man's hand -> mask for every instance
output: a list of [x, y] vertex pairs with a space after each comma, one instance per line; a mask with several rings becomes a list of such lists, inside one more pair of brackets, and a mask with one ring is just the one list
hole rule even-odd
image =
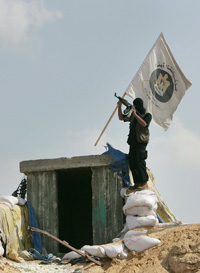
[[118, 107], [121, 107], [122, 103], [123, 102], [119, 101], [117, 103]]
[[135, 118], [137, 114], [136, 111], [135, 106], [133, 106], [133, 115]]

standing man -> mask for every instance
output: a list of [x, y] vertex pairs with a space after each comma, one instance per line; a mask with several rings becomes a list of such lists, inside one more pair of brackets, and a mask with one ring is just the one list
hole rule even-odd
[[136, 98], [133, 102], [132, 114], [125, 116], [122, 112], [121, 105], [123, 104], [118, 100], [118, 114], [119, 120], [128, 121], [130, 122], [129, 129], [129, 133], [127, 143], [130, 145], [128, 158], [129, 160], [129, 165], [134, 181], [134, 186], [130, 189], [142, 189], [148, 186], [147, 181], [148, 183], [148, 175], [146, 170], [146, 166], [147, 152], [146, 148], [149, 141], [149, 125], [153, 116], [149, 113], [145, 113], [147, 112], [143, 106], [143, 100], [140, 98]]

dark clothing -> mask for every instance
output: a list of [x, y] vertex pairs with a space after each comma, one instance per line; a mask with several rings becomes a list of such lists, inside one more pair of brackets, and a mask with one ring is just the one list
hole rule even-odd
[[[149, 130], [148, 128], [151, 121], [152, 117], [150, 113], [146, 113], [144, 116], [140, 115], [140, 116], [147, 124], [147, 126], [146, 127], [142, 127], [134, 116], [132, 115], [130, 119], [129, 132], [129, 134], [127, 142], [129, 145], [133, 145], [134, 142], [146, 143], [147, 144], [149, 140]], [[145, 129], [147, 131], [144, 133], [148, 134], [146, 140], [142, 141], [140, 139], [141, 134], [144, 132]]]
[[148, 175], [146, 170], [146, 166], [147, 152], [146, 147], [148, 143], [149, 139], [149, 130], [148, 128], [151, 121], [152, 117], [150, 113], [148, 113], [139, 116], [147, 123], [146, 127], [141, 126], [137, 120], [133, 115], [131, 116], [130, 121], [129, 133], [127, 142], [130, 146], [129, 153], [128, 158], [129, 156], [129, 166], [133, 176], [134, 182], [137, 185], [143, 186], [144, 183], [148, 181]]
[[129, 166], [132, 173], [133, 179], [134, 179], [134, 183], [137, 185], [143, 186], [144, 183], [148, 181], [148, 175], [146, 169], [146, 165], [147, 153], [146, 148], [147, 144], [143, 143], [137, 143], [137, 145], [133, 146], [130, 145], [129, 153], [128, 157], [129, 161]]

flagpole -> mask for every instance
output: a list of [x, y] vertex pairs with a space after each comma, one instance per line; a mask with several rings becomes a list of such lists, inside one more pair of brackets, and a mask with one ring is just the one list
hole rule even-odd
[[[98, 143], [103, 134], [108, 126], [114, 115], [117, 110], [118, 106], [116, 106], [113, 112], [105, 126], [101, 133], [94, 146], [96, 146]], [[125, 97], [126, 93], [127, 92], [125, 92], [122, 97], [123, 99]]]

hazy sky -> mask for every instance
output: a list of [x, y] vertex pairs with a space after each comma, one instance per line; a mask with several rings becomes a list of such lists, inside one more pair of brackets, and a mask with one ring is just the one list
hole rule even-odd
[[104, 153], [106, 142], [128, 154], [127, 136], [128, 132], [128, 124], [119, 121], [116, 114], [96, 147], [94, 145], [115, 107], [117, 102], [114, 93], [123, 94], [152, 46], [162, 31], [168, 44], [181, 69], [192, 84], [179, 105], [171, 125], [167, 132], [152, 123], [150, 128], [151, 138], [148, 148], [149, 157], [146, 163], [155, 176], [156, 185], [164, 200], [179, 220], [189, 223], [200, 223], [199, 202], [200, 185], [199, 176], [200, 162], [199, 158], [200, 150], [200, 109], [199, 104], [200, 98], [199, 83], [200, 43], [199, 29], [200, 23], [200, 0], [178, 0], [174, 1], [150, 0], [103, 0], [99, 1], [91, 0], [0, 0], [0, 83], [1, 87], [0, 116], [1, 140], [0, 145], [0, 172], [1, 194], [12, 194], [19, 184], [24, 175], [19, 172], [19, 165], [21, 161], [38, 159], [68, 157]]

